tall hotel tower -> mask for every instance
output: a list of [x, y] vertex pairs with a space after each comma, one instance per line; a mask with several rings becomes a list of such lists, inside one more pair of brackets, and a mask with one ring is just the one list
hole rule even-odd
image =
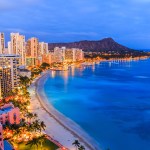
[[27, 42], [26, 47], [26, 51], [27, 61], [26, 59], [27, 63], [26, 61], [27, 66], [32, 66], [36, 65], [37, 59], [38, 59], [38, 55], [39, 43], [37, 38], [34, 37], [30, 38]]
[[18, 74], [19, 60], [20, 59], [19, 55], [7, 55], [1, 54], [0, 57], [0, 99], [7, 97], [9, 92], [11, 92], [11, 91], [19, 86], [19, 76]]
[[55, 47], [54, 50], [54, 56], [55, 62], [61, 63], [64, 62], [65, 54], [66, 47], [58, 48], [60, 47]]
[[5, 54], [5, 42], [4, 33], [0, 33], [0, 54]]
[[43, 42], [39, 42], [39, 47], [38, 56], [40, 56], [44, 54], [48, 54], [48, 43]]
[[[10, 54], [13, 54], [20, 55], [21, 59], [19, 61], [19, 65], [25, 65], [26, 63], [26, 59], [25, 44], [25, 36], [21, 35], [18, 33], [11, 33], [11, 43], [9, 43], [8, 47], [9, 45], [9, 50], [8, 50]], [[11, 50], [10, 48], [11, 46]]]

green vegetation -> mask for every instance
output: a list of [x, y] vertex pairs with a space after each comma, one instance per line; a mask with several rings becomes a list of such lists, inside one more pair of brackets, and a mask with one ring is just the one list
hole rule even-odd
[[30, 79], [26, 76], [20, 76], [20, 84], [23, 86], [27, 87], [30, 83], [31, 79]]
[[31, 71], [31, 77], [34, 78], [38, 75], [41, 74], [42, 70], [41, 68], [32, 68]]
[[44, 62], [38, 67], [33, 67], [31, 70], [31, 76], [33, 80], [35, 78], [42, 73], [42, 71], [44, 71], [50, 68], [50, 64]]
[[85, 147], [81, 145], [80, 144], [78, 140], [76, 140], [71, 144], [74, 145], [76, 148], [76, 150], [85, 150]]
[[42, 70], [49, 69], [50, 65], [47, 63], [43, 62], [40, 67]]
[[53, 143], [45, 138], [41, 139], [35, 139], [29, 143], [25, 144], [26, 143], [20, 143], [16, 146], [18, 146], [18, 150], [56, 150], [58, 147]]

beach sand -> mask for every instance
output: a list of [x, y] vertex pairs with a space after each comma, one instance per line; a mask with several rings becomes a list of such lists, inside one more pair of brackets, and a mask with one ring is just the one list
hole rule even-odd
[[31, 103], [30, 110], [38, 115], [38, 118], [46, 124], [46, 131], [45, 129], [46, 134], [53, 138], [53, 139], [57, 141], [66, 148], [67, 148], [70, 150], [76, 150], [76, 148], [71, 144], [76, 140], [77, 140], [84, 146], [86, 150], [100, 150], [102, 149], [98, 147], [100, 147], [96, 141], [94, 140], [85, 132], [74, 122], [59, 112], [49, 103], [47, 98], [44, 92], [43, 87], [49, 75], [48, 71], [44, 73], [39, 77], [40, 78], [35, 79], [29, 88], [29, 90], [31, 97]]

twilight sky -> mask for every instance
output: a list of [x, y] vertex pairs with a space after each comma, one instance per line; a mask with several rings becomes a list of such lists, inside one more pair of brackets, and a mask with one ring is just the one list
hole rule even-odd
[[0, 0], [0, 32], [4, 32], [8, 42], [10, 32], [19, 32], [25, 35], [27, 40], [30, 37], [34, 36], [38, 37], [40, 41], [51, 42], [67, 42], [83, 40], [98, 40], [107, 37], [111, 37], [118, 42], [122, 44], [131, 48], [135, 48], [139, 49], [146, 48], [150, 48], [150, 0]]

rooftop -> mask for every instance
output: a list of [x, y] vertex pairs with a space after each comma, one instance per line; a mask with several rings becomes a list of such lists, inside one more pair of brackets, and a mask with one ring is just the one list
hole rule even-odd
[[20, 58], [20, 55], [10, 54], [0, 54], [0, 57], [4, 58], [3, 57], [9, 58], [10, 56], [10, 58], [15, 57], [16, 58]]
[[8, 106], [10, 107], [0, 109], [0, 115], [3, 114], [10, 112], [13, 108], [14, 107]]
[[22, 72], [32, 72], [27, 69], [19, 69], [21, 73]]

